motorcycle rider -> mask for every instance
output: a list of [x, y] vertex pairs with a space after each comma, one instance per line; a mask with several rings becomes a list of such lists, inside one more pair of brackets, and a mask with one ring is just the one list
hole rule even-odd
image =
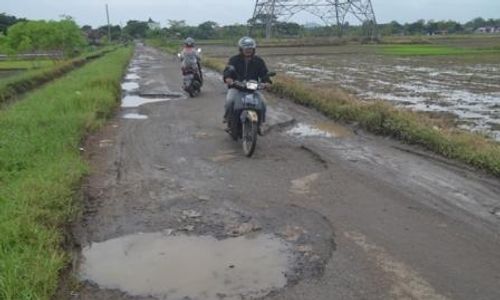
[[201, 58], [198, 53], [195, 49], [195, 40], [190, 37], [185, 39], [183, 48], [180, 54], [181, 63], [182, 65], [181, 70], [182, 68], [183, 75], [185, 75], [187, 70], [196, 67], [198, 71], [196, 72], [199, 77], [200, 83], [203, 83], [203, 78], [201, 66]]
[[[268, 70], [264, 61], [261, 57], [255, 55], [256, 51], [256, 41], [248, 36], [244, 36], [238, 41], [239, 54], [231, 57], [223, 73], [223, 79], [229, 88], [227, 93], [225, 105], [224, 123], [226, 123], [230, 112], [232, 111], [235, 101], [241, 99], [240, 91], [232, 87], [233, 81], [247, 81], [252, 80], [259, 81], [267, 86], [269, 86], [272, 82], [268, 76]], [[262, 108], [262, 122], [265, 122], [266, 107], [263, 95], [259, 92], [256, 92], [257, 97], [261, 99], [263, 107]]]

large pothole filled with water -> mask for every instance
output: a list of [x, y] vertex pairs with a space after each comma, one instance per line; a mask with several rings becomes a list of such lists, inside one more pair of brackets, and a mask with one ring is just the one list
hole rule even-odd
[[161, 299], [241, 299], [241, 297], [262, 297], [287, 285], [287, 273], [291, 272], [294, 261], [293, 247], [290, 243], [272, 234], [254, 234], [219, 240], [210, 236], [169, 235], [165, 233], [148, 233], [125, 236], [99, 243], [94, 243], [83, 249], [80, 270], [80, 279], [97, 284], [100, 288], [121, 290], [132, 296], [153, 297]]

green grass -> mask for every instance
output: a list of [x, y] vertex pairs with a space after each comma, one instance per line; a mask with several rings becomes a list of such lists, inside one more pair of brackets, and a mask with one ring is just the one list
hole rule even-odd
[[59, 62], [55, 64], [47, 65], [44, 67], [36, 69], [32, 69], [0, 80], [0, 104], [18, 96], [23, 93], [33, 89], [43, 84], [61, 76], [74, 69], [81, 66], [90, 61], [107, 53], [117, 48], [113, 47], [107, 47], [97, 51], [85, 53], [78, 57], [73, 59]]
[[52, 66], [56, 64], [56, 62], [49, 60], [9, 60], [5, 61], [0, 61], [0, 70], [24, 69], [32, 69], [43, 68]]
[[385, 45], [381, 47], [381, 52], [388, 55], [409, 56], [452, 56], [471, 55], [494, 54], [500, 54], [500, 49], [496, 48], [459, 48], [446, 46], [436, 45], [427, 45], [412, 44], [408, 45]]
[[80, 156], [79, 146], [88, 131], [99, 127], [118, 104], [120, 93], [120, 81], [131, 55], [131, 48], [121, 48], [75, 71], [69, 73], [62, 78], [29, 94], [23, 99], [0, 111], [0, 299], [8, 300], [21, 299], [51, 299], [57, 287], [59, 274], [68, 262], [68, 258], [62, 248], [65, 236], [65, 227], [74, 215], [76, 206], [74, 194], [87, 170], [87, 165]]

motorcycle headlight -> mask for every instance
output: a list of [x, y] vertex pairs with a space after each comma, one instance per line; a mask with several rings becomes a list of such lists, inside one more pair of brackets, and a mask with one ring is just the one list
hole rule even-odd
[[247, 82], [246, 87], [249, 90], [257, 90], [258, 88], [258, 83], [252, 82]]

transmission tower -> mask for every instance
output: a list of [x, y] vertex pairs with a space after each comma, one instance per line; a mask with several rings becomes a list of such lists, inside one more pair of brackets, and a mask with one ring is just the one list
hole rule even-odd
[[348, 16], [352, 16], [368, 27], [368, 32], [372, 39], [376, 37], [376, 19], [371, 0], [256, 0], [253, 16], [249, 25], [251, 33], [259, 20], [265, 25], [266, 33], [266, 38], [270, 38], [272, 33], [273, 24], [279, 20], [287, 21], [297, 14], [303, 12], [309, 13], [319, 18], [328, 26], [336, 25], [339, 36], [341, 36]]

